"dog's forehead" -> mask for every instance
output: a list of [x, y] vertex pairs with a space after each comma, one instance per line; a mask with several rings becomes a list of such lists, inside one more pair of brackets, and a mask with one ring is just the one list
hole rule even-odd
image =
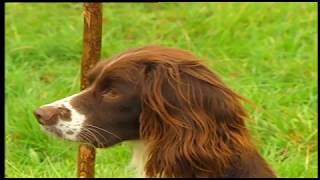
[[95, 65], [88, 73], [87, 76], [92, 81], [101, 77], [104, 73], [104, 72], [108, 71], [108, 70], [112, 64], [113, 64], [119, 61], [119, 58], [115, 57], [111, 58], [105, 60], [102, 60]]
[[89, 71], [88, 76], [97, 76], [107, 69], [107, 68], [111, 66], [111, 64], [114, 64], [117, 59], [111, 58], [112, 59], [103, 60], [99, 62]]
[[[121, 61], [121, 65], [119, 64], [121, 68], [127, 68], [131, 69], [131, 67], [130, 65], [138, 63], [140, 58], [142, 59], [140, 55], [143, 54], [144, 51], [140, 50], [134, 50], [136, 51], [131, 50], [118, 55], [114, 56], [110, 58], [99, 62], [96, 66], [96, 67], [91, 70], [92, 73], [88, 73], [93, 75], [97, 78], [104, 77], [103, 74], [107, 73], [105, 72], [111, 73], [109, 72], [114, 72], [113, 69], [118, 69], [116, 64]], [[136, 62], [134, 63], [130, 63], [131, 61]]]
[[103, 70], [107, 69], [108, 68], [113, 64], [119, 61], [119, 58], [114, 58], [112, 59], [107, 61], [102, 69]]
[[129, 56], [133, 54], [131, 53], [126, 53], [119, 55], [106, 61], [103, 66], [100, 70], [102, 70], [98, 73], [101, 73], [107, 70], [113, 65], [116, 63], [121, 61], [122, 62]]

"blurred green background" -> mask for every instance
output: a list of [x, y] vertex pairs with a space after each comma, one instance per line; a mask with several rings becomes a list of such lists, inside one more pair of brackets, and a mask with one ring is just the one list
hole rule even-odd
[[[258, 108], [247, 107], [251, 118], [248, 125], [260, 151], [280, 177], [317, 177], [318, 144], [317, 113], [317, 10], [317, 3], [144, 3], [104, 3], [103, 45], [102, 56], [107, 57], [132, 47], [138, 47], [150, 44], [157, 44], [191, 50], [198, 56], [209, 61], [210, 66], [230, 87], [257, 104]], [[49, 136], [41, 131], [32, 113], [34, 108], [72, 94], [79, 91], [80, 63], [82, 50], [83, 8], [81, 3], [6, 3], [5, 8], [5, 120], [6, 139], [5, 173], [6, 177], [76, 177], [76, 170], [78, 145]], [[126, 167], [130, 159], [131, 153], [126, 142], [107, 149], [97, 149], [96, 177], [134, 177], [134, 172]]]

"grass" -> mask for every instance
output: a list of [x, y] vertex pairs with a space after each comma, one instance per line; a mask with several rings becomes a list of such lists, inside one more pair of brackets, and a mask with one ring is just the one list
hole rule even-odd
[[[317, 36], [317, 3], [182, 3], [122, 4], [109, 3], [104, 5], [103, 48], [102, 56], [107, 57], [131, 47], [137, 47], [149, 44], [157, 44], [188, 49], [200, 57], [209, 60], [210, 67], [218, 73], [226, 83], [238, 92], [258, 105], [257, 109], [247, 107], [251, 117], [248, 125], [260, 151], [272, 166], [280, 177], [317, 177], [318, 168], [317, 163], [318, 157], [317, 90]], [[6, 177], [75, 177], [78, 145], [60, 140], [43, 133], [32, 114], [32, 110], [36, 107], [79, 91], [80, 61], [82, 50], [82, 35], [83, 23], [82, 4], [64, 3], [7, 3], [5, 7], [5, 118], [6, 141], [5, 172]], [[130, 151], [124, 142], [111, 148], [97, 150], [96, 177], [133, 177], [134, 173], [125, 167], [130, 160]]]

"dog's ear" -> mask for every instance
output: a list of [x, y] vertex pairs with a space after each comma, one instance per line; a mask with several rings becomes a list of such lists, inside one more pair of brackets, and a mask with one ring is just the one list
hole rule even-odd
[[146, 74], [143, 80], [142, 100], [143, 104], [140, 119], [140, 134], [142, 139], [148, 141], [147, 148], [148, 155], [145, 170], [147, 176], [154, 177], [160, 177], [164, 176], [175, 177], [193, 177], [192, 171], [203, 172], [204, 175], [209, 172], [220, 176], [229, 164], [234, 153], [241, 149], [246, 149], [250, 144], [247, 137], [247, 131], [244, 124], [246, 114], [239, 101], [240, 97], [225, 86], [221, 80], [212, 72], [204, 66], [198, 63], [180, 64], [151, 64], [145, 70]]

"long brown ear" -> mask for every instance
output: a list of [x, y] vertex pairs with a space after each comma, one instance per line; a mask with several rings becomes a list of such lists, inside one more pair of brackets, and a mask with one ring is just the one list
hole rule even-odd
[[241, 150], [247, 149], [251, 146], [245, 125], [246, 114], [240, 103], [241, 97], [236, 94], [226, 87], [216, 75], [197, 61], [189, 61], [185, 63], [182, 62], [176, 63], [156, 63], [152, 64], [145, 69], [148, 73], [144, 76], [143, 85], [143, 108], [140, 120], [140, 132], [141, 138], [147, 142], [147, 160], [145, 168], [146, 175], [150, 177], [186, 177], [205, 176], [209, 174], [212, 176], [221, 176], [229, 165], [232, 159], [238, 155]]

